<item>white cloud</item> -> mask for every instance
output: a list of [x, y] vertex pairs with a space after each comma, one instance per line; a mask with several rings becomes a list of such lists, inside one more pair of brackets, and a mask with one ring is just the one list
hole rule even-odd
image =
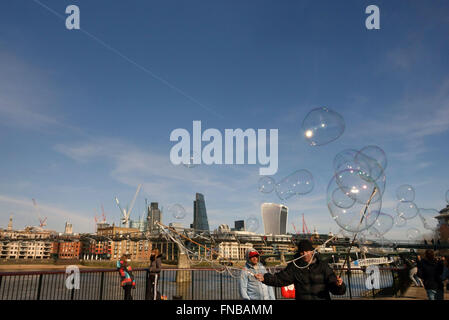
[[[93, 232], [94, 225], [92, 219], [86, 217], [84, 212], [79, 212], [65, 209], [58, 205], [39, 202], [38, 205], [39, 211], [42, 216], [47, 217], [47, 224], [49, 229], [54, 228], [55, 231], [62, 232], [66, 221], [72, 223], [75, 232]], [[23, 227], [26, 225], [38, 225], [38, 213], [35, 209], [31, 200], [23, 198], [0, 194], [0, 202], [2, 205], [2, 210], [11, 212], [16, 222], [13, 228], [18, 229]], [[20, 225], [17, 225], [17, 220]], [[7, 215], [5, 213], [5, 220]]]

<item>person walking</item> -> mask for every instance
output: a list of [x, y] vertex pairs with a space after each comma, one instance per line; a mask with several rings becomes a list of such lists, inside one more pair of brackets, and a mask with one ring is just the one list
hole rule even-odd
[[246, 263], [244, 268], [242, 269], [239, 284], [240, 294], [243, 300], [275, 300], [275, 297], [273, 288], [261, 283], [255, 276], [257, 274], [266, 274], [266, 269], [259, 260], [260, 254], [254, 249], [248, 249], [245, 254], [246, 258]]
[[417, 275], [418, 271], [417, 262], [413, 259], [411, 259], [405, 258], [405, 263], [406, 265], [409, 269], [409, 277], [412, 282], [414, 286], [418, 287], [422, 287], [423, 285], [421, 280]]
[[124, 290], [124, 300], [133, 300], [133, 298], [131, 292], [132, 289], [135, 288], [136, 282], [135, 284], [134, 278], [131, 266], [128, 264], [131, 262], [130, 257], [131, 256], [124, 254], [117, 263], [116, 265], [120, 275], [121, 279], [121, 286]]
[[431, 249], [427, 249], [425, 252], [425, 258], [421, 259], [418, 255], [418, 277], [422, 279], [424, 284], [425, 289], [429, 300], [444, 300], [444, 290], [442, 276], [444, 267], [442, 261], [438, 261], [435, 257], [434, 251]]
[[145, 298], [147, 300], [157, 300], [157, 285], [160, 274], [162, 262], [162, 255], [158, 249], [153, 249], [150, 256], [150, 263], [148, 269], [149, 277], [147, 283]]
[[281, 287], [294, 284], [295, 290], [295, 296], [296, 300], [330, 300], [330, 292], [334, 295], [342, 295], [346, 293], [346, 286], [341, 278], [335, 275], [334, 271], [330, 267], [327, 262], [321, 260], [309, 240], [301, 240], [298, 244], [298, 249], [294, 260], [288, 263], [287, 267], [281, 271], [275, 274], [257, 274], [256, 278], [263, 283], [270, 286]]

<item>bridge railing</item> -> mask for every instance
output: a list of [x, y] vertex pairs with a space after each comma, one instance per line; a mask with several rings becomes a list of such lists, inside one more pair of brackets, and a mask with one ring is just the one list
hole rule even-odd
[[[125, 291], [120, 287], [120, 278], [118, 272], [113, 269], [98, 269], [92, 270], [80, 269], [79, 280], [79, 288], [67, 289], [68, 276], [64, 271], [14, 272], [0, 272], [0, 300], [123, 300]], [[157, 286], [157, 290], [168, 299], [199, 300], [236, 300], [241, 299], [239, 291], [239, 269], [230, 273], [225, 270], [209, 269], [162, 269]], [[353, 268], [349, 269], [343, 269], [342, 277], [347, 286], [347, 293], [342, 296], [332, 296], [333, 299], [348, 299], [368, 297], [374, 298], [380, 294], [378, 290], [370, 290], [365, 286], [368, 277], [363, 268]], [[136, 288], [132, 290], [133, 300], [144, 300], [149, 277], [147, 269], [134, 269], [133, 273], [136, 281]], [[380, 289], [394, 289], [398, 268], [379, 268], [379, 277]], [[182, 282], [176, 281], [178, 272], [187, 273], [190, 281]], [[276, 299], [284, 299], [281, 294], [281, 288], [275, 288]], [[276, 272], [272, 268], [269, 272]], [[337, 275], [341, 270], [336, 270]]]

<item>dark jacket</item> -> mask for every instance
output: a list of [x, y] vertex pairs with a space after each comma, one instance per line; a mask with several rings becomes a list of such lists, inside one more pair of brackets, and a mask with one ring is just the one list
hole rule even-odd
[[149, 268], [150, 274], [159, 274], [161, 270], [162, 258], [162, 254], [160, 254], [156, 257], [152, 256], [150, 259], [150, 263]]
[[443, 283], [441, 279], [443, 272], [444, 267], [442, 262], [438, 261], [431, 261], [424, 259], [418, 263], [418, 271], [417, 276], [423, 280], [425, 290], [436, 290], [443, 289]]
[[[304, 267], [308, 264], [302, 259], [297, 260], [293, 263], [291, 261], [285, 269], [273, 275], [268, 273], [264, 275], [264, 283], [268, 285], [279, 287], [286, 286], [292, 284], [295, 286], [295, 295], [297, 300], [330, 300], [330, 293], [337, 295], [343, 295], [346, 291], [346, 286], [344, 283], [340, 286], [336, 286], [336, 275], [326, 262], [321, 260], [317, 253], [315, 256], [316, 261], [312, 264], [305, 268], [297, 268], [300, 267]], [[299, 257], [299, 254], [295, 254], [295, 258]]]

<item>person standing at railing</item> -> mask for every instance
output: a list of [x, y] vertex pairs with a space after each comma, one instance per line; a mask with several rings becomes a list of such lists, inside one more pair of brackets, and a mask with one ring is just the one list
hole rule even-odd
[[136, 282], [135, 284], [134, 278], [131, 267], [129, 264], [131, 261], [129, 255], [123, 255], [117, 263], [117, 268], [119, 272], [121, 279], [121, 286], [124, 290], [124, 300], [133, 300], [133, 298], [131, 292], [132, 289], [135, 288]]
[[157, 285], [159, 277], [161, 270], [162, 260], [162, 256], [158, 249], [153, 249], [150, 256], [150, 262], [148, 270], [149, 274], [149, 278], [148, 278], [146, 291], [145, 298], [147, 300], [157, 300]]
[[442, 277], [444, 267], [442, 261], [438, 261], [435, 257], [434, 251], [428, 248], [425, 252], [425, 258], [421, 259], [418, 255], [418, 277], [422, 279], [424, 284], [425, 289], [429, 300], [444, 300], [444, 289]]
[[265, 268], [259, 261], [259, 253], [254, 249], [248, 249], [246, 252], [246, 263], [244, 268], [242, 269], [239, 284], [240, 293], [243, 300], [275, 300], [274, 291], [272, 287], [269, 287], [264, 284], [260, 282], [255, 278], [255, 274], [264, 274], [267, 272]]
[[330, 267], [327, 262], [321, 260], [309, 240], [301, 240], [298, 244], [298, 250], [293, 261], [289, 263], [285, 269], [275, 274], [256, 274], [256, 278], [260, 281], [269, 286], [282, 287], [294, 284], [295, 288], [295, 296], [296, 300], [330, 300], [330, 292], [334, 295], [344, 295], [346, 292], [346, 286], [341, 278], [335, 275], [334, 271]]

